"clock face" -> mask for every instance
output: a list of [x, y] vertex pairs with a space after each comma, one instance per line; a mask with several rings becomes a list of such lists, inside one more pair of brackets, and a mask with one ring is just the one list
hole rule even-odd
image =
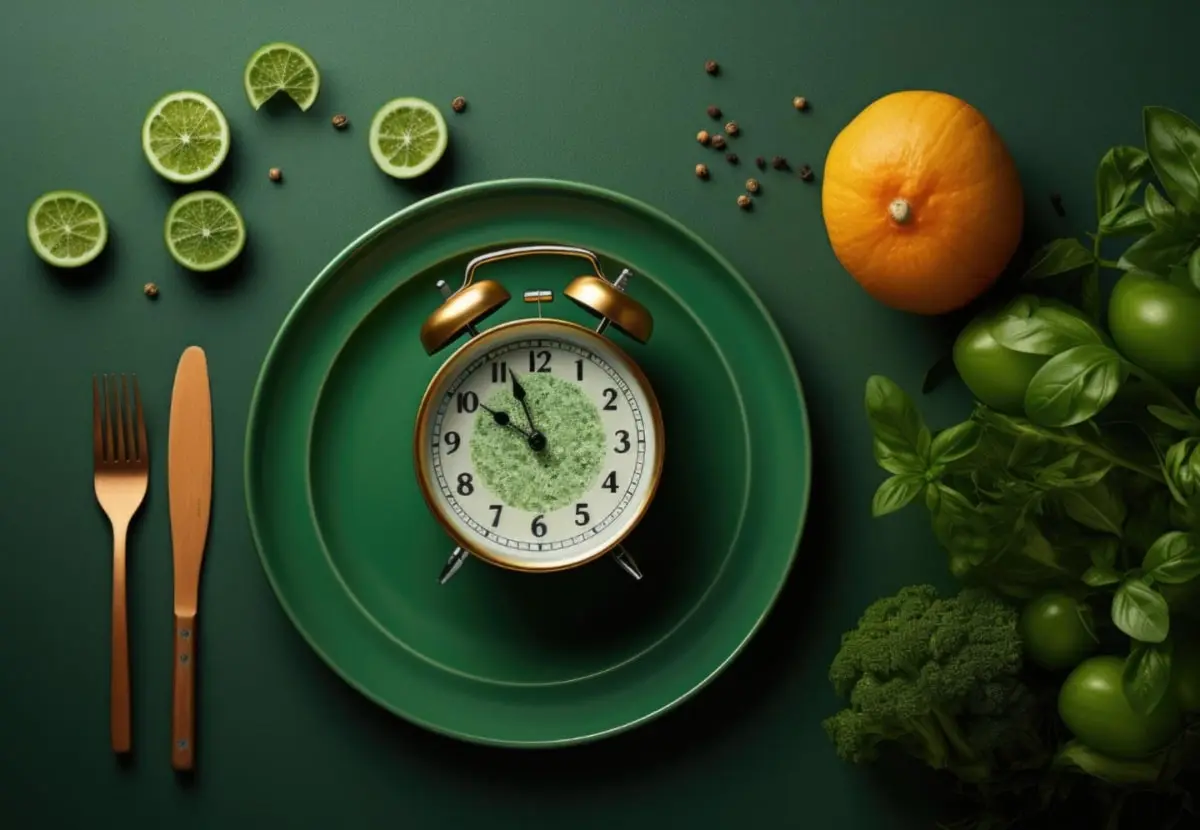
[[661, 418], [654, 395], [640, 370], [610, 340], [576, 324], [553, 320], [528, 320], [500, 325], [468, 341], [447, 362], [427, 390], [418, 419], [416, 442], [417, 467], [427, 501], [451, 534], [465, 549], [504, 566], [527, 570], [554, 570], [582, 563], [611, 549], [633, 528], [648, 507], [662, 466]]

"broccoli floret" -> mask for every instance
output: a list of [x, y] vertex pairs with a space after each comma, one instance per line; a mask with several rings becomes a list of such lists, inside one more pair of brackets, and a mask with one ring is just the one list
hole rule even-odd
[[943, 600], [932, 585], [910, 586], [867, 607], [855, 629], [845, 634], [828, 674], [835, 689], [850, 705], [823, 723], [841, 758], [858, 763], [875, 760], [880, 744], [891, 741], [933, 768], [947, 770], [965, 781], [978, 783], [990, 777], [998, 766], [1015, 762], [1041, 743], [1036, 721], [1037, 705], [1028, 689], [1015, 677], [1024, 663], [1015, 610], [986, 592], [970, 588]]

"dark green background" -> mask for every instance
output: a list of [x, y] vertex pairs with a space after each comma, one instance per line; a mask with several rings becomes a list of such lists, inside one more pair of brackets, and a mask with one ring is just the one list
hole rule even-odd
[[[836, 131], [873, 98], [900, 88], [942, 88], [978, 105], [1006, 138], [1027, 186], [1029, 242], [1090, 227], [1093, 166], [1109, 144], [1140, 142], [1140, 106], [1157, 102], [1200, 116], [1193, 57], [1200, 7], [1193, 3], [1102, 0], [731, 2], [318, 2], [266, 3], [21, 0], [5, 8], [0, 43], [4, 129], [0, 207], [0, 552], [0, 817], [21, 826], [74, 826], [113, 819], [178, 828], [223, 824], [308, 827], [350, 817], [354, 826], [455, 827], [480, 826], [927, 827], [901, 784], [836, 763], [818, 722], [837, 705], [823, 676], [840, 634], [868, 601], [916, 579], [944, 579], [944, 567], [919, 511], [871, 522], [868, 501], [878, 481], [860, 408], [864, 380], [879, 371], [915, 391], [951, 324], [892, 312], [870, 301], [835, 263], [822, 230], [818, 188], [770, 170], [752, 214], [733, 204], [754, 155], [782, 155], [818, 169]], [[284, 313], [321, 267], [362, 231], [430, 191], [463, 183], [516, 176], [555, 176], [610, 187], [663, 208], [707, 238], [740, 268], [773, 311], [794, 354], [810, 405], [817, 447], [813, 504], [798, 567], [774, 614], [744, 655], [699, 698], [647, 728], [595, 746], [543, 754], [485, 750], [424, 734], [362, 700], [328, 670], [287, 623], [261, 572], [244, 515], [241, 473], [244, 419], [259, 363]], [[170, 385], [180, 350], [194, 342], [207, 348], [213, 380], [217, 482], [202, 594], [198, 776], [177, 783], [168, 763], [171, 567], [165, 483], [165, 444]], [[151, 492], [132, 534], [130, 572], [135, 760], [120, 767], [107, 749], [109, 530], [91, 492], [88, 377], [97, 371], [137, 371], [143, 381], [153, 453]], [[213, 95], [232, 123], [233, 152], [213, 183], [243, 207], [251, 237], [240, 263], [221, 277], [196, 278], [176, 268], [161, 243], [162, 216], [176, 192], [144, 163], [137, 134], [145, 111], [160, 94], [183, 87]], [[393, 183], [372, 165], [364, 140], [371, 113], [389, 97], [417, 94], [447, 107], [452, 149], [435, 173], [413, 185]], [[100, 201], [112, 226], [108, 253], [87, 273], [55, 273], [39, 264], [24, 238], [27, 205], [50, 188], [82, 188]], [[252, 112], [240, 87], [243, 62], [256, 46], [277, 38], [303, 44], [323, 68], [321, 97], [307, 115], [285, 106]], [[743, 125], [738, 169], [693, 141], [712, 102]], [[924, 404], [945, 423], [962, 413], [965, 396], [951, 385]], [[1056, 218], [1046, 197], [1061, 190], [1069, 216]], [[789, 104], [796, 93], [812, 100], [812, 112], [799, 116]], [[328, 125], [339, 110], [353, 123], [343, 134]], [[156, 303], [140, 295], [150, 279], [163, 289]], [[461, 93], [471, 105], [456, 117], [447, 103]], [[691, 174], [698, 160], [714, 170], [708, 183]], [[716, 79], [701, 70], [711, 56], [724, 67]], [[266, 180], [269, 166], [284, 169], [282, 186]]]

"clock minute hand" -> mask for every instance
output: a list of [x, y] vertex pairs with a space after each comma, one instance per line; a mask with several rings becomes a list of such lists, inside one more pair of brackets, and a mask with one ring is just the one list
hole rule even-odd
[[530, 430], [537, 432], [533, 422], [526, 398], [526, 390], [519, 382], [515, 373], [510, 370], [510, 376], [512, 381], [513, 395], [521, 405], [525, 414]]
[[526, 390], [519, 382], [515, 373], [510, 370], [509, 374], [512, 380], [513, 394], [522, 407], [529, 425], [528, 442], [531, 449], [539, 453], [546, 449], [547, 443], [545, 436], [535, 427], [526, 398]]

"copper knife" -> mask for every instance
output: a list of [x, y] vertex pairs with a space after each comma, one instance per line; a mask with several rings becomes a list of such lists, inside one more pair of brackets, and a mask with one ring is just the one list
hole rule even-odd
[[194, 764], [194, 696], [196, 624], [200, 576], [209, 523], [212, 490], [213, 456], [211, 396], [205, 353], [200, 347], [192, 346], [184, 350], [177, 367], [171, 401], [169, 432], [168, 482], [174, 577], [174, 637], [172, 728], [172, 766], [178, 770], [191, 770]]

